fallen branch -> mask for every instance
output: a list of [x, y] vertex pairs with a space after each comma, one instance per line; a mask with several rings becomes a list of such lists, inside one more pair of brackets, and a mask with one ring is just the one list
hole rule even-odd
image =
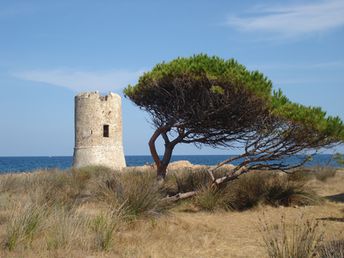
[[236, 179], [241, 175], [247, 172], [248, 171], [246, 167], [244, 166], [239, 169], [235, 171], [230, 174], [227, 174], [226, 176], [219, 178], [217, 178], [214, 182], [215, 185], [220, 185], [220, 184], [228, 182]]
[[190, 198], [194, 196], [199, 192], [196, 191], [192, 191], [184, 193], [179, 193], [175, 195], [171, 196], [166, 197], [161, 200], [169, 202], [174, 202], [184, 199]]

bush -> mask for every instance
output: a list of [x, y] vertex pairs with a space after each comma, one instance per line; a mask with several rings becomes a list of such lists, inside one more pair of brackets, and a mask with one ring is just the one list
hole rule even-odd
[[97, 191], [95, 194], [98, 199], [107, 202], [113, 207], [120, 208], [130, 217], [137, 217], [143, 215], [157, 215], [163, 212], [166, 208], [165, 204], [162, 201], [161, 189], [158, 184], [153, 174], [144, 172], [132, 172], [117, 174], [106, 180], [100, 183]]
[[194, 198], [194, 202], [196, 206], [201, 208], [202, 210], [209, 211], [213, 211], [222, 209], [226, 208], [226, 201], [224, 197], [224, 195], [222, 191], [210, 186], [203, 186], [197, 191], [199, 192]]
[[201, 208], [207, 210], [209, 209], [210, 201], [216, 198], [219, 198], [216, 202], [212, 201], [214, 207], [220, 205], [225, 210], [238, 210], [240, 211], [252, 208], [260, 204], [267, 204], [273, 206], [309, 205], [316, 204], [320, 201], [320, 198], [310, 189], [306, 186], [305, 182], [301, 182], [290, 180], [287, 175], [270, 172], [257, 171], [241, 176], [236, 180], [231, 182], [218, 191], [214, 192], [214, 190], [209, 191], [209, 189], [205, 188], [200, 191], [200, 197], [195, 197], [195, 204]]
[[170, 187], [169, 190], [169, 194], [172, 195], [179, 193], [183, 193], [191, 191], [194, 191], [199, 188], [207, 185], [212, 182], [211, 181], [208, 174], [206, 170], [202, 169], [198, 170], [188, 169], [184, 169], [186, 170], [174, 171], [173, 171], [169, 174], [168, 175], [166, 180], [165, 187]]
[[327, 166], [323, 167], [317, 167], [315, 170], [315, 176], [317, 180], [324, 181], [324, 182], [327, 181], [328, 178], [331, 178], [335, 176], [336, 174], [336, 168]]
[[319, 196], [312, 190], [308, 187], [305, 182], [294, 182], [284, 175], [275, 175], [271, 174], [265, 182], [264, 186], [266, 193], [264, 195], [265, 199], [265, 203], [269, 204], [273, 206], [280, 206], [278, 205], [287, 206], [295, 205], [302, 206], [311, 205], [319, 203], [321, 200]]
[[294, 181], [307, 181], [314, 178], [318, 180], [323, 182], [327, 181], [327, 179], [335, 176], [336, 174], [336, 168], [329, 166], [315, 166], [317, 167], [307, 168], [302, 168], [295, 171], [289, 175], [289, 178]]

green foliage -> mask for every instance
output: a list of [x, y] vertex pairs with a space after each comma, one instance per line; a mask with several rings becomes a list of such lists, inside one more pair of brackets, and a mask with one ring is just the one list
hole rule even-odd
[[224, 89], [220, 86], [215, 85], [211, 87], [210, 90], [212, 93], [219, 94], [224, 94]]
[[[205, 54], [198, 54], [188, 58], [180, 57], [169, 62], [163, 62], [157, 65], [150, 71], [141, 76], [137, 84], [128, 86], [124, 91], [125, 95], [133, 101], [139, 106], [145, 109], [154, 110], [153, 117], [160, 105], [167, 105], [167, 99], [162, 102], [156, 101], [166, 94], [176, 91], [185, 91], [184, 94], [193, 94], [187, 91], [188, 86], [188, 82], [198, 82], [199, 89], [206, 87], [210, 93], [221, 96], [231, 91], [232, 97], [238, 96], [249, 92], [259, 98], [261, 98], [271, 114], [276, 117], [299, 125], [299, 136], [294, 139], [296, 141], [318, 142], [320, 138], [323, 145], [344, 140], [344, 126], [339, 117], [326, 116], [326, 112], [318, 107], [309, 107], [298, 104], [292, 102], [284, 95], [280, 89], [273, 91], [272, 86], [272, 82], [264, 75], [257, 71], [250, 71], [233, 59], [226, 60], [215, 56], [209, 56]], [[192, 103], [188, 100], [188, 105], [192, 106], [202, 100], [194, 98]], [[304, 134], [306, 128], [309, 132], [309, 136], [305, 140]], [[164, 91], [159, 93], [158, 89], [164, 86]], [[231, 105], [238, 105], [234, 101]], [[203, 83], [207, 80], [208, 84]], [[205, 104], [204, 108], [209, 107]], [[233, 109], [238, 107], [232, 106]]]
[[167, 77], [171, 79], [186, 75], [189, 75], [196, 80], [202, 76], [206, 76], [209, 80], [227, 82], [234, 86], [238, 85], [248, 88], [257, 94], [265, 97], [269, 97], [272, 89], [272, 83], [268, 78], [258, 71], [249, 71], [242, 65], [233, 59], [225, 60], [215, 56], [210, 57], [204, 54], [198, 54], [200, 55], [195, 55], [189, 58], [184, 58], [180, 57], [170, 62], [166, 63], [164, 62], [156, 65], [150, 72], [146, 72], [143, 76], [141, 76], [137, 85], [133, 86], [129, 85], [124, 91], [125, 95], [131, 98], [143, 91], [147, 87], [154, 87], [158, 81]]

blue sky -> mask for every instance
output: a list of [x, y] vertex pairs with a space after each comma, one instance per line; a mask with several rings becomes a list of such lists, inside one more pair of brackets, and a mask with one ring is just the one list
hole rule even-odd
[[[74, 142], [73, 113], [73, 96], [80, 91], [97, 90], [101, 92], [111, 91], [120, 93], [127, 84], [136, 82], [141, 73], [150, 69], [157, 63], [170, 60], [179, 56], [188, 56], [200, 52], [227, 58], [235, 58], [250, 69], [258, 69], [269, 77], [274, 83], [274, 87], [279, 88], [292, 100], [307, 105], [321, 106], [331, 115], [337, 115], [344, 119], [344, 0], [290, 1], [195, 1], [108, 1], [84, 0], [30, 1], [0, 0], [0, 156], [59, 155], [72, 155]], [[129, 100], [123, 99], [124, 147], [126, 155], [149, 154], [147, 142], [152, 132], [148, 116], [132, 104]], [[232, 154], [237, 150], [216, 150], [208, 148], [199, 149], [188, 145], [179, 145], [174, 154]]]

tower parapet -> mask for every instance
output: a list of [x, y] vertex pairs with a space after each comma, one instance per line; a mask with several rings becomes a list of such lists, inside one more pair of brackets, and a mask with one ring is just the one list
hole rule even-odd
[[87, 92], [76, 95], [75, 97], [75, 145], [73, 159], [73, 167], [82, 167], [90, 165], [101, 165], [116, 169], [120, 169], [126, 166], [123, 149], [122, 140], [122, 126], [121, 103], [121, 98], [118, 94], [110, 93], [106, 96], [102, 96], [97, 92]]

